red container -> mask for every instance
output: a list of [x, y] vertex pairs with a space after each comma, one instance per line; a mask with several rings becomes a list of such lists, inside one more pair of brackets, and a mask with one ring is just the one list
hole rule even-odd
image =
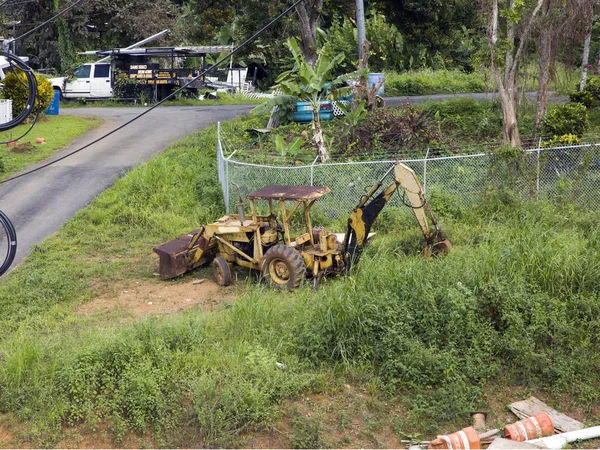
[[513, 440], [521, 442], [553, 435], [554, 433], [554, 429], [552, 421], [549, 415], [544, 411], [533, 416], [505, 426], [504, 431], [504, 437]]
[[451, 434], [438, 436], [437, 438], [431, 442], [428, 448], [431, 449], [462, 449], [466, 450], [475, 449], [481, 449], [481, 445], [478, 433], [473, 427], [468, 427]]

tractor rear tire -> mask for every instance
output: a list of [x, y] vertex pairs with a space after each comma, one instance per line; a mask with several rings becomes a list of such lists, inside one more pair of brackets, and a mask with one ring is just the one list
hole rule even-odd
[[305, 276], [306, 270], [306, 266], [304, 260], [300, 254], [292, 248], [284, 245], [275, 245], [266, 252], [262, 264], [262, 273], [264, 277], [269, 279], [272, 286], [278, 289], [285, 290], [292, 290], [298, 287]]
[[215, 278], [217, 283], [221, 286], [229, 286], [231, 283], [231, 270], [229, 265], [225, 259], [221, 256], [216, 256], [212, 263], [213, 274]]

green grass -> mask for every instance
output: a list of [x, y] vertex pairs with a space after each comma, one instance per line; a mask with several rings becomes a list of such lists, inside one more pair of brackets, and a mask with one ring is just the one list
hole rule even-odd
[[[187, 98], [184, 96], [177, 96], [173, 99], [166, 102], [161, 106], [206, 106], [259, 104], [266, 99], [251, 99], [242, 94], [236, 94], [218, 93], [218, 100], [199, 100], [196, 98]], [[83, 99], [78, 100], [74, 99], [65, 100], [61, 103], [63, 107], [74, 108], [99, 107], [131, 107], [150, 106], [155, 103], [147, 103], [143, 104], [139, 101], [135, 102], [130, 101], [124, 102], [116, 100], [107, 100], [87, 101]]]
[[[0, 179], [5, 179], [30, 165], [45, 159], [70, 143], [77, 137], [98, 126], [102, 123], [102, 119], [93, 117], [80, 117], [65, 115], [57, 116], [43, 116], [34, 126], [30, 133], [18, 141], [19, 144], [28, 143], [33, 145], [32, 149], [23, 151], [4, 145], [0, 146], [0, 169]], [[0, 142], [10, 141], [17, 138], [29, 129], [30, 125], [26, 124], [5, 132], [0, 133]], [[46, 144], [36, 144], [36, 138], [42, 137], [46, 140]]]
[[[469, 73], [462, 72], [458, 70], [438, 70], [424, 69], [416, 71], [410, 71], [398, 73], [392, 72], [385, 73], [385, 96], [412, 96], [442, 94], [448, 94], [496, 92], [497, 88], [494, 80], [488, 70]], [[558, 64], [549, 85], [549, 90], [561, 95], [566, 95], [576, 89], [579, 74], [578, 70], [569, 70]], [[526, 65], [521, 74], [520, 83], [525, 83], [525, 92], [536, 92], [538, 87], [538, 67]]]
[[459, 71], [437, 70], [421, 70], [419, 71], [411, 71], [400, 73], [385, 73], [385, 96], [411, 96], [441, 94], [449, 94], [479, 92], [484, 92], [486, 87], [484, 80], [481, 74], [476, 72], [469, 74]]
[[[507, 384], [558, 395], [569, 394], [572, 403], [591, 412], [600, 402], [600, 347], [598, 341], [600, 258], [599, 211], [581, 211], [567, 204], [523, 203], [499, 190], [491, 190], [478, 207], [465, 208], [440, 195], [431, 197], [432, 205], [445, 232], [455, 247], [444, 259], [423, 260], [422, 238], [411, 217], [387, 211], [376, 224], [379, 236], [350, 276], [325, 280], [316, 293], [306, 284], [293, 293], [277, 293], [251, 279], [238, 281], [239, 290], [232, 306], [211, 313], [199, 310], [137, 322], [123, 321], [121, 316], [76, 316], [73, 308], [93, 298], [103, 286], [119, 286], [135, 279], [142, 283], [156, 280], [157, 261], [150, 248], [218, 217], [223, 213], [214, 160], [215, 126], [172, 146], [163, 154], [126, 175], [43, 244], [0, 284], [0, 411], [23, 425], [19, 438], [34, 446], [52, 446], [61, 440], [64, 425], [84, 423], [93, 428], [103, 422], [117, 446], [129, 432], [152, 435], [157, 446], [238, 446], [237, 435], [276, 421], [275, 406], [308, 393], [333, 391], [356, 379], [404, 406], [397, 428], [404, 433], [415, 430], [430, 437], [445, 424], [469, 423], [469, 411], [491, 407], [484, 392], [494, 389], [499, 377]], [[291, 445], [301, 446], [319, 437], [319, 423], [295, 422]], [[244, 118], [223, 125], [226, 132], [245, 126]], [[190, 274], [164, 285], [191, 281]]]

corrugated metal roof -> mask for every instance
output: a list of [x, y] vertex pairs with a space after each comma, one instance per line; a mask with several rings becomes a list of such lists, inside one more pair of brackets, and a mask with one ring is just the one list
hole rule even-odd
[[95, 54], [101, 56], [126, 55], [135, 56], [170, 56], [173, 54], [176, 56], [200, 56], [208, 54], [227, 52], [233, 50], [234, 46], [188, 46], [184, 47], [153, 47], [129, 49], [125, 48], [117, 48], [97, 51], [92, 53], [88, 52], [84, 52], [84, 54]]

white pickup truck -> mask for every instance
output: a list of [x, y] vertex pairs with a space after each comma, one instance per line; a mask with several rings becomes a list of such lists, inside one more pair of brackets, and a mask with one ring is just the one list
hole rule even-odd
[[75, 70], [73, 78], [62, 77], [49, 79], [52, 85], [55, 90], [59, 90], [62, 98], [110, 98], [113, 96], [111, 63], [91, 63], [82, 66]]

